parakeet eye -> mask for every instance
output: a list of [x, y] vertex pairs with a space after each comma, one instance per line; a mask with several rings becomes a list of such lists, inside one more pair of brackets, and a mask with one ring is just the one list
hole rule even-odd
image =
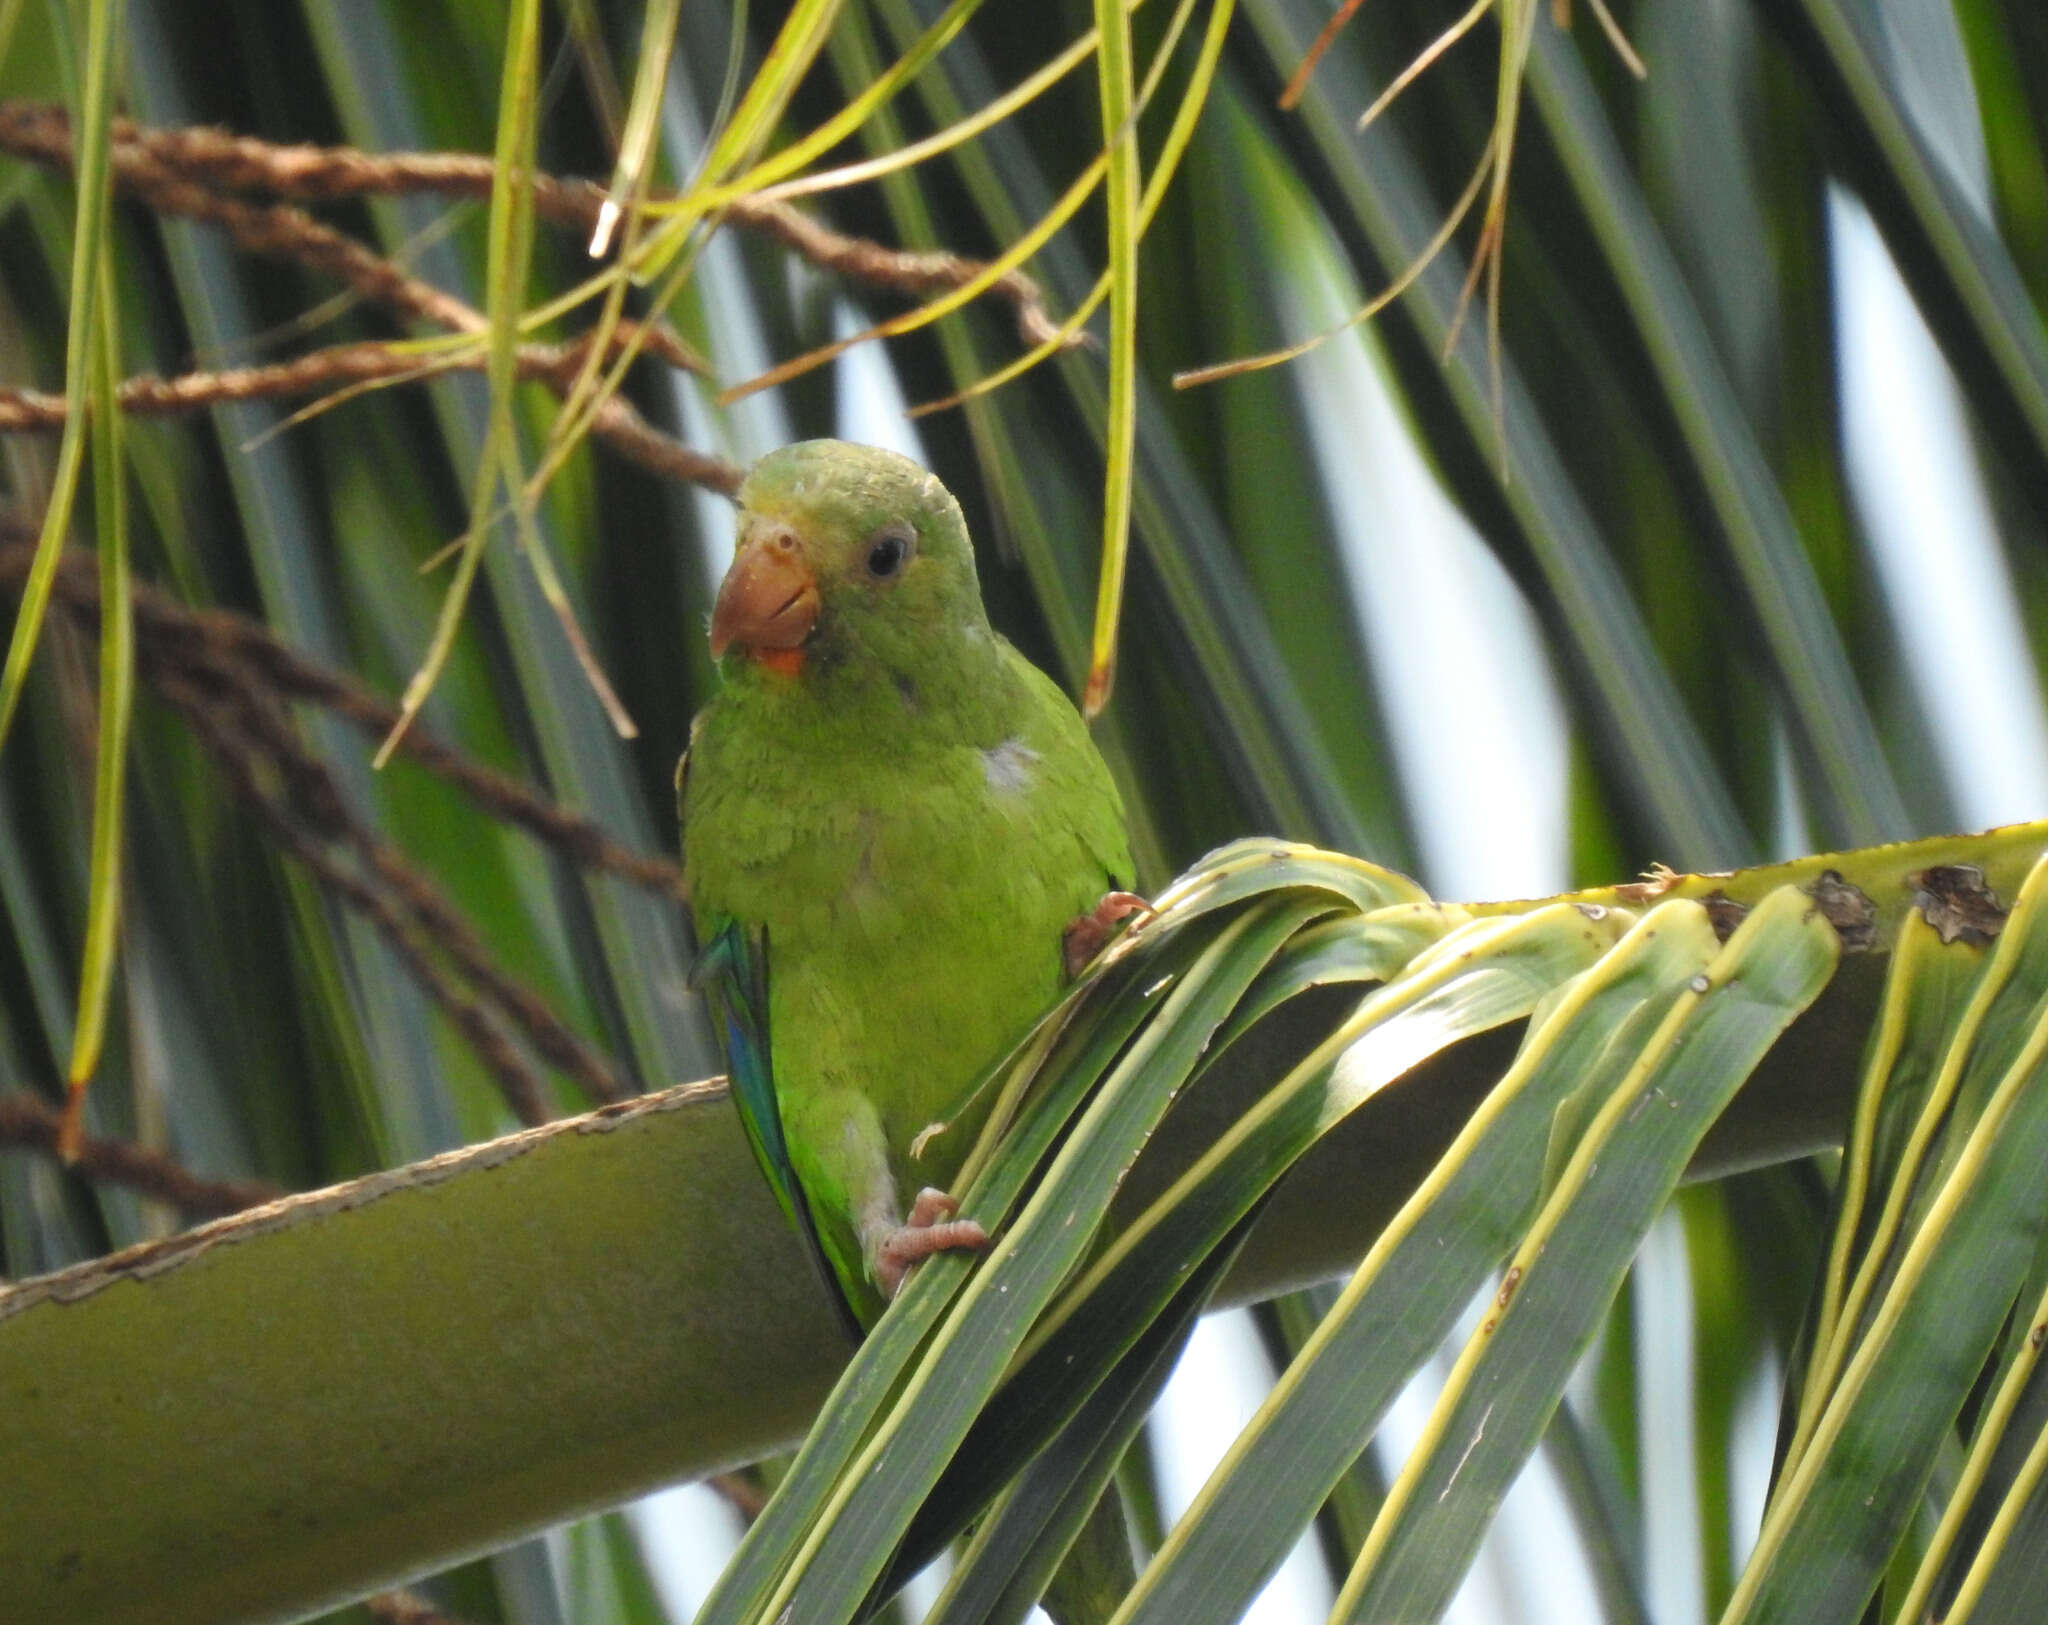
[[915, 534], [909, 525], [898, 522], [884, 528], [870, 540], [865, 558], [865, 567], [870, 577], [879, 580], [891, 579], [900, 573], [913, 551]]

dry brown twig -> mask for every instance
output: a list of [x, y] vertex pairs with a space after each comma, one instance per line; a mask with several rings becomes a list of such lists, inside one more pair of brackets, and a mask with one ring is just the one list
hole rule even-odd
[[[260, 622], [228, 611], [192, 609], [140, 581], [132, 593], [138, 636], [145, 648], [174, 650], [179, 663], [216, 670], [242, 664], [283, 697], [314, 704], [346, 719], [372, 739], [388, 733], [399, 711], [395, 704], [353, 676], [325, 668], [291, 650]], [[679, 902], [687, 900], [680, 869], [671, 859], [632, 852], [590, 819], [569, 811], [511, 776], [477, 762], [420, 729], [407, 734], [400, 752], [463, 790], [499, 820], [524, 829], [582, 867], [600, 869]], [[56, 586], [61, 599], [85, 626], [97, 632], [98, 607], [94, 560], [86, 553], [68, 554]], [[25, 545], [34, 541], [35, 529], [0, 516], [0, 590], [16, 587], [26, 566]]]
[[[125, 380], [116, 391], [124, 409], [139, 415], [173, 415], [233, 401], [324, 396], [370, 383], [409, 381], [457, 370], [482, 371], [486, 363], [482, 355], [456, 354], [431, 359], [390, 344], [369, 341], [327, 347], [300, 358], [269, 365], [190, 373], [170, 379], [144, 374]], [[730, 495], [736, 491], [744, 470], [727, 460], [699, 453], [652, 426], [627, 399], [614, 395], [601, 406], [592, 429], [615, 450], [654, 473]], [[0, 386], [0, 432], [59, 430], [69, 412], [64, 396]], [[587, 345], [575, 342], [558, 345], [526, 344], [518, 347], [519, 374], [562, 391], [580, 364]]]
[[[558, 1021], [537, 996], [497, 967], [474, 930], [435, 885], [353, 813], [328, 767], [306, 747], [286, 707], [292, 699], [317, 704], [388, 737], [401, 711], [353, 679], [313, 666], [240, 617], [191, 611], [141, 587], [135, 595], [139, 671], [186, 720], [249, 812], [340, 899], [367, 917], [490, 1068], [513, 1111], [529, 1124], [552, 1114], [546, 1094], [513, 1034], [603, 1102], [626, 1093], [611, 1061]], [[465, 199], [489, 194], [490, 160], [429, 154], [376, 160], [346, 149], [283, 148], [213, 130], [155, 131], [118, 121], [111, 155], [117, 189], [153, 211], [215, 224], [246, 252], [284, 259], [331, 278], [401, 320], [471, 335], [486, 329], [485, 316], [288, 201], [429, 191]], [[482, 363], [480, 358], [423, 354], [415, 345], [340, 344], [283, 363], [126, 381], [121, 398], [133, 412], [177, 413], [229, 400], [321, 396]], [[628, 852], [599, 828], [416, 732], [404, 744], [416, 761], [460, 785], [498, 818], [519, 824], [569, 857], [679, 898], [683, 890], [675, 864]], [[743, 472], [730, 461], [703, 455], [649, 424], [623, 396], [600, 403], [591, 430], [654, 472], [732, 494]], [[853, 274], [928, 280], [945, 271], [927, 256], [902, 257], [826, 232], [788, 210], [747, 213], [817, 259]], [[68, 118], [55, 106], [0, 102], [0, 151], [63, 169], [72, 161]], [[566, 396], [585, 367], [594, 335], [560, 344], [521, 343], [518, 371]], [[56, 429], [67, 414], [63, 397], [0, 389], [0, 429]], [[588, 183], [541, 178], [542, 216], [586, 228], [603, 195]], [[626, 323], [606, 335], [608, 360], [629, 344], [676, 366], [696, 361], [664, 325]], [[58, 600], [76, 622], [96, 629], [98, 610], [92, 561], [76, 554], [60, 574]], [[26, 570], [27, 549], [0, 559], [0, 587]]]
[[[193, 1173], [168, 1156], [128, 1142], [87, 1136], [73, 1165], [89, 1178], [123, 1187], [180, 1210], [190, 1218], [212, 1218], [263, 1204], [285, 1194], [283, 1188], [263, 1179], [209, 1178]], [[61, 1112], [57, 1107], [26, 1091], [0, 1095], [0, 1144], [56, 1154]]]
[[[481, 202], [490, 196], [494, 166], [487, 156], [455, 153], [370, 155], [350, 148], [276, 144], [210, 127], [151, 130], [120, 119], [112, 132], [118, 173], [125, 148], [145, 156], [164, 171], [219, 188], [308, 202], [421, 193]], [[893, 250], [869, 240], [837, 233], [786, 202], [739, 199], [722, 211], [726, 221], [767, 234], [821, 269], [910, 296], [963, 286], [983, 272], [984, 263], [953, 254]], [[32, 143], [42, 161], [69, 160], [68, 124], [61, 106], [0, 102], [0, 150], [21, 151]], [[609, 194], [595, 181], [541, 175], [535, 177], [534, 204], [539, 218], [589, 234]], [[988, 292], [1012, 305], [1020, 337], [1028, 348], [1060, 335], [1034, 279], [1014, 269], [993, 283]]]
[[[405, 893], [382, 871], [373, 880], [342, 861], [335, 847], [378, 845], [348, 813], [326, 768], [308, 756], [271, 757], [256, 740], [275, 731], [259, 703], [223, 703], [186, 675], [154, 671], [150, 675], [157, 692], [179, 710], [240, 801], [280, 846], [313, 873], [329, 891], [370, 921], [435, 1005], [440, 1008], [485, 1063], [517, 1120], [530, 1127], [554, 1116], [541, 1085], [491, 1006], [465, 989], [439, 964], [430, 932], [410, 918]], [[606, 1084], [597, 1099], [617, 1098], [616, 1085]]]
[[[328, 276], [404, 320], [427, 322], [458, 334], [483, 331], [484, 315], [289, 203], [254, 203], [230, 193], [249, 192], [304, 202], [428, 193], [467, 201], [489, 197], [492, 160], [468, 154], [369, 155], [347, 148], [284, 146], [209, 128], [155, 130], [116, 120], [111, 158], [116, 188], [159, 213], [208, 221], [223, 228], [244, 251], [293, 261]], [[124, 405], [141, 412], [182, 412], [228, 400], [297, 397], [485, 365], [481, 355], [435, 359], [376, 343], [336, 346], [284, 364], [131, 379], [121, 392]], [[950, 253], [900, 251], [833, 231], [787, 203], [739, 200], [722, 217], [768, 234], [821, 269], [914, 296], [963, 285], [983, 271], [981, 263]], [[647, 423], [631, 403], [613, 394], [598, 406], [591, 432], [650, 471], [732, 495], [743, 473], [736, 465], [695, 451]], [[72, 156], [67, 115], [55, 105], [0, 101], [0, 152], [67, 169]], [[540, 175], [535, 179], [535, 209], [543, 220], [589, 232], [605, 199], [605, 189], [589, 181]], [[520, 345], [519, 371], [564, 395], [585, 361], [587, 342]], [[1059, 333], [1033, 280], [1014, 270], [996, 281], [989, 291], [1012, 304], [1021, 337], [1032, 346]], [[626, 322], [609, 334], [607, 361], [635, 345], [675, 366], [698, 367], [698, 361], [665, 325]], [[61, 397], [0, 388], [0, 429], [46, 429], [61, 425], [66, 407]]]
[[746, 1524], [751, 1525], [765, 1509], [769, 1495], [752, 1471], [744, 1471], [712, 1475], [701, 1482], [736, 1511]]
[[[119, 120], [111, 157], [116, 188], [159, 213], [214, 223], [247, 252], [290, 261], [331, 278], [403, 321], [428, 323], [454, 333], [482, 333], [485, 317], [463, 301], [412, 275], [290, 203], [254, 203], [222, 193], [164, 160], [179, 149], [177, 137], [197, 133], [238, 146], [266, 147], [216, 132], [151, 132]], [[273, 366], [198, 371], [172, 380], [144, 376], [127, 382], [120, 394], [131, 410], [172, 414], [232, 400], [296, 398], [483, 367], [481, 356], [429, 357], [395, 345], [362, 343], [334, 346]], [[728, 460], [699, 452], [650, 425], [629, 400], [615, 394], [601, 404], [592, 422], [592, 433], [653, 473], [732, 495], [744, 471]], [[0, 101], [0, 150], [55, 167], [70, 167], [69, 121], [60, 107]], [[586, 342], [529, 343], [519, 346], [519, 371], [561, 394], [571, 385], [584, 358]], [[0, 429], [47, 429], [61, 426], [67, 407], [61, 396], [0, 388]], [[632, 341], [677, 366], [696, 366], [696, 360], [667, 328], [624, 322], [611, 335], [610, 354]]]
[[[194, 612], [140, 585], [135, 594], [138, 672], [186, 720], [241, 802], [279, 845], [312, 871], [337, 897], [367, 918], [485, 1062], [517, 1118], [531, 1125], [553, 1115], [545, 1091], [510, 1034], [512, 1030], [598, 1102], [617, 1100], [629, 1092], [609, 1060], [555, 1017], [539, 997], [496, 965], [474, 930], [438, 887], [354, 815], [328, 767], [304, 744], [283, 706], [291, 699], [320, 704], [373, 733], [386, 726], [396, 708], [353, 679], [323, 670], [282, 646], [265, 628], [225, 612]], [[413, 759], [466, 789], [492, 814], [527, 829], [578, 863], [611, 871], [671, 897], [682, 896], [681, 875], [672, 862], [630, 853], [594, 825], [422, 734], [407, 741]], [[98, 595], [95, 561], [88, 553], [68, 553], [57, 577], [53, 602], [85, 630], [97, 631]], [[26, 573], [32, 549], [19, 543], [0, 548], [0, 588], [17, 586]]]
[[409, 1589], [399, 1589], [366, 1598], [363, 1605], [377, 1625], [465, 1625], [462, 1621], [435, 1608], [426, 1598]]

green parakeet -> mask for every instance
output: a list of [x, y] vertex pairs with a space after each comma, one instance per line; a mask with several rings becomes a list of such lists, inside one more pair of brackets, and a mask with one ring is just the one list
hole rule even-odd
[[[980, 1074], [1023, 1035], [1118, 920], [1139, 909], [1119, 795], [1079, 716], [1061, 691], [988, 625], [962, 510], [937, 478], [893, 452], [820, 439], [761, 458], [740, 488], [738, 550], [717, 598], [709, 633], [723, 688], [695, 719], [680, 783], [684, 865], [701, 952], [699, 978], [713, 998], [733, 1091], [756, 1153], [788, 1216], [814, 1240], [859, 1324], [871, 1323], [912, 1264], [936, 1251], [985, 1243], [980, 1225], [956, 1219], [945, 1189], [973, 1141], [986, 1103], [967, 1099]], [[941, 1120], [949, 1126], [913, 1154], [920, 1133]]]

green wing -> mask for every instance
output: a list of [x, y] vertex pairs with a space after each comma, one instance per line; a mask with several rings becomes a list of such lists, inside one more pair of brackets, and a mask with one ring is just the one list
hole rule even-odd
[[774, 1087], [769, 1028], [769, 954], [766, 930], [727, 920], [700, 953], [690, 980], [705, 993], [726, 1061], [729, 1088], [756, 1159], [788, 1221], [797, 1229], [845, 1329], [856, 1343], [865, 1333], [825, 1253], [809, 1205], [790, 1158]]

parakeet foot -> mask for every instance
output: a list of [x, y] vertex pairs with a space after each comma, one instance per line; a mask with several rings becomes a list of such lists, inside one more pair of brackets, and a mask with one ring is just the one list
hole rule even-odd
[[959, 1205], [956, 1199], [942, 1191], [927, 1187], [918, 1193], [906, 1222], [886, 1235], [879, 1244], [874, 1263], [876, 1278], [886, 1297], [894, 1298], [912, 1266], [935, 1254], [949, 1250], [982, 1248], [988, 1241], [987, 1233], [977, 1221], [952, 1219]]
[[1099, 954], [1120, 926], [1131, 919], [1149, 916], [1153, 911], [1145, 899], [1128, 891], [1113, 891], [1104, 895], [1092, 911], [1078, 916], [1065, 927], [1062, 934], [1063, 961], [1067, 977], [1071, 982]]

